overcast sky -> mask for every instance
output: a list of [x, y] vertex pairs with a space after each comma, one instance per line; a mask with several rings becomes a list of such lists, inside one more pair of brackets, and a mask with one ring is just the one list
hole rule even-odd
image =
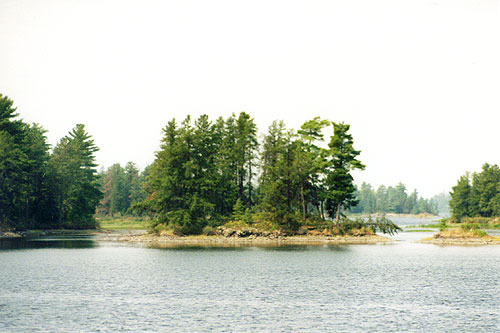
[[48, 131], [49, 142], [53, 145], [77, 123], [84, 123], [100, 149], [96, 159], [102, 167], [134, 160], [141, 169], [151, 163], [158, 148], [162, 129], [171, 118], [183, 119], [188, 113], [195, 117], [205, 113], [214, 118], [246, 111], [254, 118], [262, 134], [274, 119], [284, 119], [288, 127], [295, 128], [315, 116], [350, 124], [356, 148], [362, 150], [360, 158], [367, 166], [365, 171], [356, 173], [356, 182], [392, 185], [400, 181], [427, 197], [450, 189], [465, 171], [479, 171], [483, 162], [500, 163], [500, 1], [422, 0], [237, 1], [59, 0], [0, 0], [0, 92], [13, 99], [24, 121], [41, 123]]

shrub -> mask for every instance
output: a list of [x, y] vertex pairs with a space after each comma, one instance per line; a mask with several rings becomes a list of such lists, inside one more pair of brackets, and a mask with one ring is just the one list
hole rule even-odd
[[211, 226], [207, 226], [203, 228], [202, 233], [204, 235], [211, 236], [216, 235], [216, 233], [217, 229]]

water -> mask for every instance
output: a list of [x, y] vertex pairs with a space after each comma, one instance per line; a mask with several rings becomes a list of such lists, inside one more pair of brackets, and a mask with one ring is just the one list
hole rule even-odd
[[499, 331], [500, 308], [497, 303], [500, 298], [500, 247], [444, 247], [410, 242], [426, 235], [421, 233], [399, 233], [393, 245], [297, 246], [254, 248], [208, 248], [196, 247], [169, 249], [158, 249], [126, 244], [101, 242], [93, 238], [51, 238], [29, 241], [0, 241], [0, 331], [22, 332], [37, 331], [246, 331], [451, 331]]

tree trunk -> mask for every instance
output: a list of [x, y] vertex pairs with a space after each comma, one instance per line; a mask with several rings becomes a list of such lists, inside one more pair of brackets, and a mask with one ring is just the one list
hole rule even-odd
[[239, 196], [242, 203], [245, 204], [244, 193], [243, 177], [243, 173], [241, 168], [239, 171], [239, 179], [238, 183], [239, 189]]
[[341, 205], [339, 202], [337, 206], [336, 217], [336, 221], [337, 227], [340, 227], [340, 213]]
[[304, 196], [304, 187], [302, 182], [301, 187], [301, 199], [303, 215], [303, 221], [307, 220], [306, 219], [306, 208]]
[[63, 197], [62, 192], [59, 196], [59, 210], [58, 223], [59, 223], [58, 227], [62, 227], [62, 214], [63, 208], [62, 210], [63, 201]]
[[249, 172], [248, 177], [248, 203], [249, 207], [251, 207], [253, 206], [252, 197], [252, 182], [251, 184], [252, 178], [252, 168], [251, 170], [252, 164], [253, 163], [249, 162], [248, 171]]
[[316, 214], [320, 216], [318, 217], [321, 217], [321, 212], [319, 204], [315, 204], [314, 206], [316, 211]]

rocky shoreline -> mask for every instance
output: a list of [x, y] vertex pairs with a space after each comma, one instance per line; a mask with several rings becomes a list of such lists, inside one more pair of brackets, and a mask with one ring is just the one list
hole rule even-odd
[[222, 236], [163, 236], [148, 234], [139, 235], [109, 234], [99, 238], [104, 241], [109, 241], [138, 243], [163, 247], [188, 246], [226, 246], [230, 247], [247, 246], [266, 246], [289, 245], [329, 245], [352, 244], [372, 244], [394, 242], [391, 239], [377, 235], [356, 237], [356, 236], [276, 236], [272, 235], [268, 236], [256, 236], [252, 235], [247, 237], [229, 236], [230, 237]]
[[427, 238], [417, 241], [420, 243], [432, 244], [437, 245], [461, 245], [468, 246], [473, 245], [477, 246], [488, 245], [500, 245], [500, 239], [491, 237], [471, 238], [438, 238], [430, 237], [432, 238]]

